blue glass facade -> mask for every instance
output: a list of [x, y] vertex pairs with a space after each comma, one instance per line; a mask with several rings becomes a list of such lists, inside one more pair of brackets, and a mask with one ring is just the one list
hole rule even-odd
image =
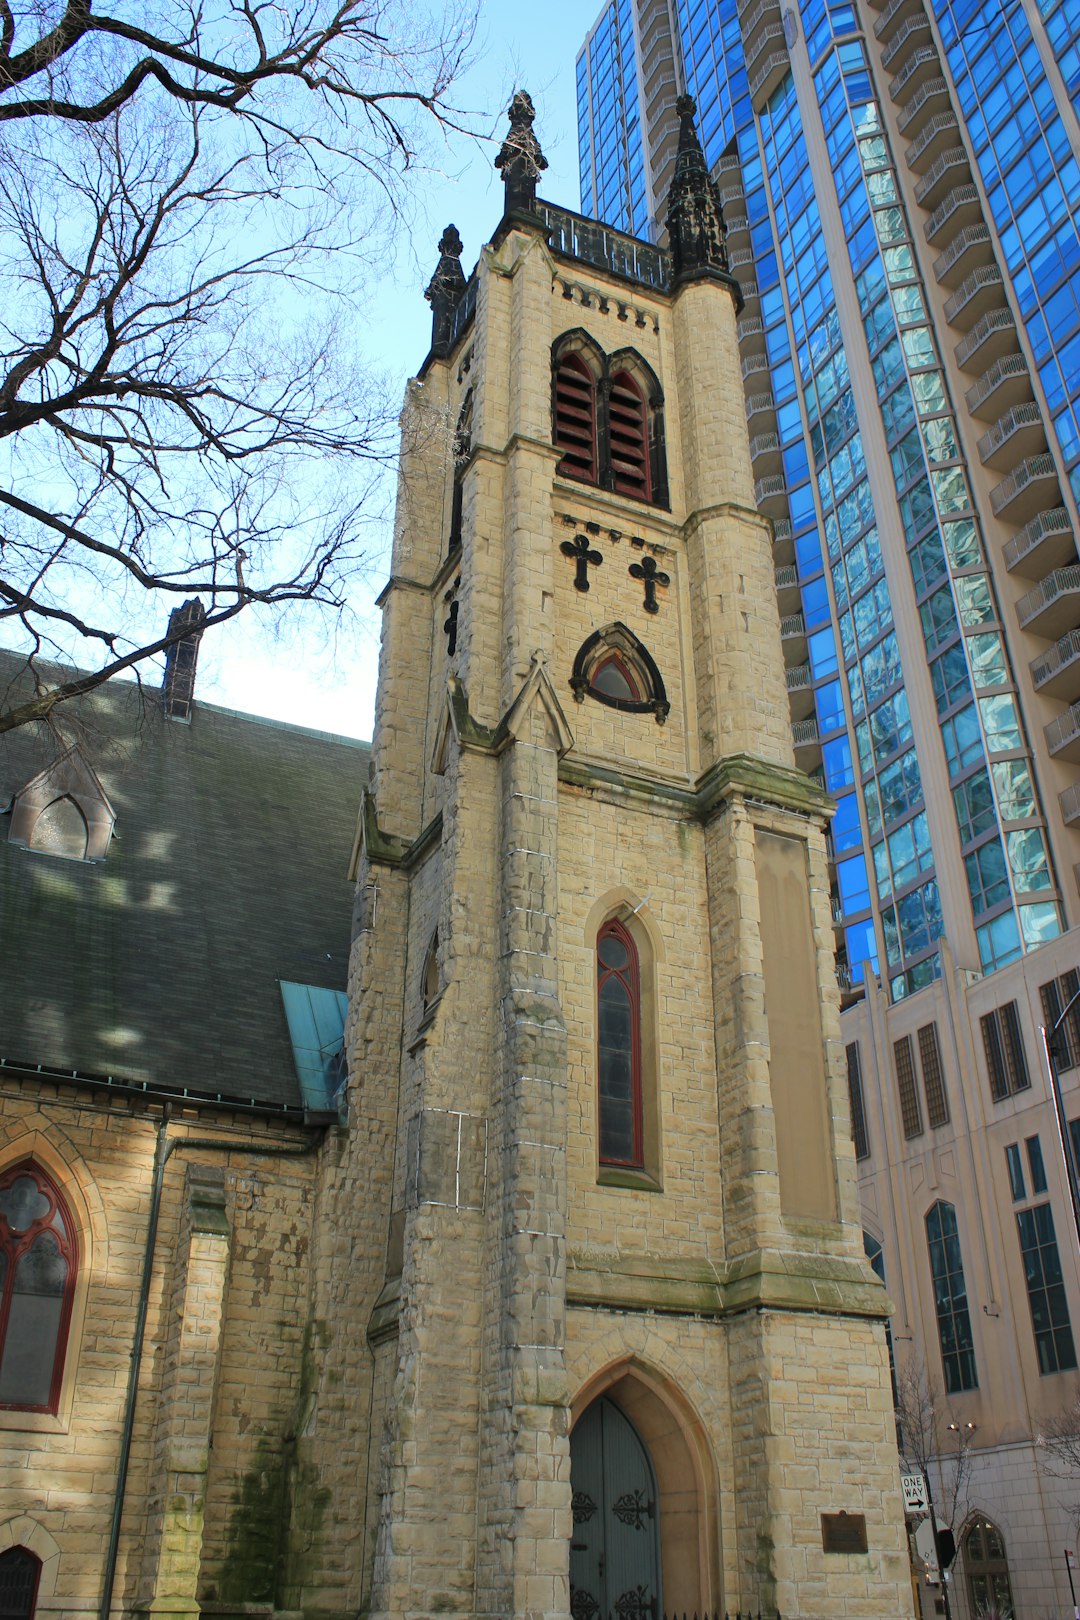
[[582, 211], [637, 236], [647, 237], [649, 226], [634, 33], [633, 0], [612, 0], [592, 31], [577, 64], [577, 105], [581, 199]]
[[[837, 802], [833, 841], [838, 960], [856, 984], [867, 968], [880, 974], [898, 1000], [940, 973], [939, 938], [959, 925], [972, 930], [982, 971], [991, 972], [1059, 933], [1065, 924], [1025, 713], [1026, 673], [1006, 632], [995, 562], [1001, 530], [988, 551], [985, 523], [1014, 502], [1012, 552], [1025, 559], [1049, 531], [1070, 530], [1054, 477], [1080, 495], [1080, 236], [1074, 107], [1080, 81], [1077, 7], [1040, 1], [1065, 88], [1052, 86], [1018, 0], [930, 0], [1003, 262], [998, 275], [956, 130], [926, 21], [903, 25], [877, 65], [867, 4], [805, 0], [778, 57], [779, 9], [773, 0], [675, 0], [679, 55], [710, 165], [725, 183], [735, 167], [742, 177], [749, 249], [732, 260], [749, 293], [741, 335], [752, 448], [768, 443], [773, 476], [758, 481], [758, 501], [775, 521], [778, 566], [797, 577], [806, 660], [791, 688], [812, 692], [815, 753], [799, 761], [819, 771]], [[993, 422], [999, 387], [1003, 412], [978, 446], [992, 467], [1007, 466], [998, 447], [1044, 426], [1054, 462], [1037, 453], [988, 494], [974, 485], [957, 418], [957, 399]], [[1001, 275], [1012, 289], [1046, 408], [1015, 393], [1030, 363], [1001, 351], [1001, 333], [1015, 334]], [[932, 272], [957, 308], [961, 343], [934, 316], [926, 284]], [[898, 101], [910, 146], [895, 153], [880, 107], [886, 90]], [[913, 703], [901, 648], [929, 674], [930, 702]], [[983, 368], [975, 388], [946, 362], [952, 346], [966, 369]], [[953, 880], [950, 919], [938, 880], [947, 865]], [[1028, 498], [1041, 479], [1050, 492], [1043, 513]], [[801, 648], [792, 616], [785, 646]]]

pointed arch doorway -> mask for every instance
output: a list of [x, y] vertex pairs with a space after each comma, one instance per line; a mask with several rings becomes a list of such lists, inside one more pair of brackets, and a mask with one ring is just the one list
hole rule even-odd
[[573, 1526], [570, 1555], [571, 1612], [575, 1620], [660, 1620], [662, 1609], [657, 1480], [648, 1450], [627, 1416], [607, 1396], [599, 1396], [582, 1415], [571, 1434], [571, 1467]]

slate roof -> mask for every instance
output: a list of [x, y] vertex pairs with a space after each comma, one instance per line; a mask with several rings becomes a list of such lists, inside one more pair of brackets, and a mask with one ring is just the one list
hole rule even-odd
[[[346, 987], [352, 893], [347, 870], [369, 757], [369, 745], [196, 702], [190, 725], [164, 719], [159, 692], [115, 681], [61, 714], [62, 740], [40, 724], [0, 736], [0, 808], [73, 740], [93, 767], [117, 814], [109, 855], [98, 864], [67, 860], [9, 844], [10, 817], [0, 818], [0, 1059], [277, 1106], [298, 1107], [300, 1095], [278, 981], [285, 980], [342, 990]], [[16, 678], [22, 659], [0, 650], [0, 693]]]

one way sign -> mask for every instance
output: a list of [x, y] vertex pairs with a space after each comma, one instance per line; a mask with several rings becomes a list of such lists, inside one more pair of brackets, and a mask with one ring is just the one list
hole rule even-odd
[[929, 1496], [925, 1476], [921, 1473], [901, 1474], [901, 1480], [906, 1514], [925, 1513], [929, 1511]]

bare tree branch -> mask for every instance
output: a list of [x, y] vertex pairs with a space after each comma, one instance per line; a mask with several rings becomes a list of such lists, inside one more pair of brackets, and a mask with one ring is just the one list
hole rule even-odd
[[35, 718], [168, 648], [160, 626], [177, 593], [202, 597], [209, 629], [250, 607], [309, 601], [333, 611], [343, 604], [374, 488], [395, 455], [393, 405], [350, 342], [350, 317], [363, 305], [364, 277], [392, 240], [404, 177], [432, 133], [443, 139], [464, 123], [447, 98], [472, 36], [471, 17], [454, 6], [426, 20], [408, 0], [227, 0], [210, 14], [199, 5], [117, 0], [108, 16], [87, 0], [19, 8], [0, 0], [0, 614], [30, 646], [108, 654], [100, 666], [0, 715], [0, 732]]

